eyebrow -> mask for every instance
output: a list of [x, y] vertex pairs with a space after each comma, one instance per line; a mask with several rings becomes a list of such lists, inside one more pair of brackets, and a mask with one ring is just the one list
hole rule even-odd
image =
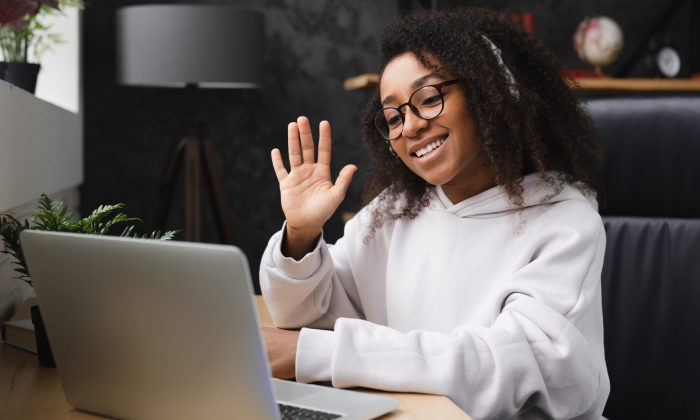
[[[417, 89], [421, 87], [429, 80], [439, 75], [435, 74], [437, 73], [432, 72], [415, 80], [411, 83], [410, 88], [413, 90]], [[381, 103], [383, 106], [396, 99], [392, 94], [383, 99]]]

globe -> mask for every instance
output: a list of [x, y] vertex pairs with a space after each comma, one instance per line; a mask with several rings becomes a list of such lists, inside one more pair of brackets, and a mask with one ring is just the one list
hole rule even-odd
[[573, 38], [573, 42], [574, 48], [581, 60], [596, 67], [596, 71], [599, 72], [601, 67], [608, 65], [615, 61], [622, 49], [623, 45], [623, 34], [618, 24], [611, 18], [604, 16], [598, 16], [585, 18], [578, 26]]

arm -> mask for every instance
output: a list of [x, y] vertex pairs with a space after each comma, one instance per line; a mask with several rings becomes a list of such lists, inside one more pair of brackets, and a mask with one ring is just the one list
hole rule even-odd
[[[319, 127], [318, 161], [315, 160], [313, 140], [309, 122], [306, 117], [301, 117], [288, 125], [288, 151], [290, 171], [285, 168], [279, 149], [273, 149], [271, 153], [272, 164], [279, 183], [282, 208], [285, 214], [286, 220], [283, 230], [272, 238], [265, 253], [261, 267], [261, 284], [275, 324], [282, 327], [293, 327], [307, 324], [323, 315], [327, 309], [328, 298], [325, 302], [325, 309], [319, 307], [314, 300], [314, 282], [299, 282], [317, 271], [320, 265], [320, 250], [311, 254], [315, 244], [319, 243], [323, 225], [333, 214], [344, 197], [356, 167], [349, 165], [343, 167], [334, 185], [330, 177], [331, 145], [331, 130], [327, 121], [322, 121]], [[294, 363], [298, 333], [265, 327], [263, 334], [273, 375], [277, 377], [285, 378], [294, 377]], [[324, 273], [333, 270], [327, 261]], [[292, 268], [291, 276], [283, 267]], [[319, 280], [323, 278], [323, 272], [316, 275]], [[288, 292], [292, 299], [280, 295], [280, 290], [284, 296]], [[311, 307], [310, 312], [303, 313], [306, 307]], [[313, 325], [324, 325], [322, 320]]]
[[288, 125], [288, 149], [290, 172], [285, 169], [280, 150], [274, 149], [271, 154], [273, 166], [279, 183], [281, 203], [286, 219], [283, 230], [271, 238], [262, 260], [260, 274], [262, 290], [274, 321], [280, 327], [297, 327], [309, 324], [325, 313], [328, 306], [328, 299], [316, 300], [320, 296], [325, 296], [334, 282], [329, 280], [333, 272], [333, 263], [327, 255], [327, 248], [321, 237], [322, 227], [335, 211], [344, 197], [356, 167], [349, 165], [343, 167], [334, 185], [330, 177], [331, 147], [331, 130], [327, 121], [322, 121], [319, 126], [318, 161], [315, 160], [313, 139], [309, 122], [306, 117], [300, 117]]

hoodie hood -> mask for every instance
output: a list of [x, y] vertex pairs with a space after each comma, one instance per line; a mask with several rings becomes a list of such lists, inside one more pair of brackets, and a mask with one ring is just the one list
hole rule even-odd
[[[452, 203], [443, 190], [441, 186], [436, 186], [433, 191], [433, 197], [431, 197], [431, 207], [443, 210], [464, 218], [496, 217], [516, 212], [520, 209], [510, 201], [507, 193], [503, 187], [499, 186], [494, 187], [458, 203]], [[525, 176], [522, 181], [523, 193], [523, 208], [543, 205], [572, 200], [584, 202], [597, 211], [597, 202], [593, 196], [583, 194], [581, 190], [574, 185], [568, 184], [557, 180], [557, 173], [547, 172], [544, 178], [536, 173]]]

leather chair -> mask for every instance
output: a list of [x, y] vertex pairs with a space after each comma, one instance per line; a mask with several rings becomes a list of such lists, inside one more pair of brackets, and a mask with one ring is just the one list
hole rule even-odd
[[604, 194], [601, 210], [607, 234], [607, 243], [602, 279], [606, 359], [611, 382], [611, 392], [603, 415], [611, 419], [676, 418], [700, 418], [700, 313], [700, 161], [700, 96], [659, 96], [592, 99], [584, 103], [600, 133], [604, 149], [602, 170]]

